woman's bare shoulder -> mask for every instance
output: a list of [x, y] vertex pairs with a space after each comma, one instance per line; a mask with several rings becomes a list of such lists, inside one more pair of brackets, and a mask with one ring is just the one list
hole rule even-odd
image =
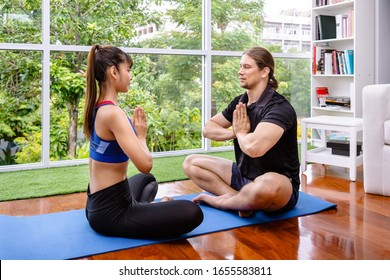
[[97, 115], [97, 117], [103, 121], [105, 121], [110, 122], [115, 120], [116, 121], [119, 119], [126, 117], [126, 115], [124, 111], [118, 106], [110, 105], [99, 108]]

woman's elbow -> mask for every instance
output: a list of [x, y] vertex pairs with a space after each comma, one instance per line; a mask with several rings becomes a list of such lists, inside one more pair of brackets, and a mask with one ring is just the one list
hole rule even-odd
[[153, 161], [151, 156], [150, 158], [144, 159], [137, 167], [138, 170], [143, 173], [150, 173], [153, 167]]
[[139, 168], [139, 171], [146, 174], [150, 173], [151, 169], [152, 171], [152, 166], [148, 167], [150, 166], [146, 167], [147, 166]]

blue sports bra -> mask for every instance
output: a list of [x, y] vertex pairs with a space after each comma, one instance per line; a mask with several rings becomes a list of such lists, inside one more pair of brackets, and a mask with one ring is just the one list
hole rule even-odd
[[[123, 151], [116, 140], [105, 140], [100, 138], [97, 134], [95, 130], [95, 120], [97, 111], [100, 107], [108, 105], [112, 105], [116, 106], [116, 104], [111, 101], [107, 100], [100, 103], [95, 106], [95, 110], [93, 120], [92, 131], [90, 141], [90, 158], [100, 162], [115, 163], [120, 163], [128, 161], [129, 159], [128, 157]], [[128, 119], [134, 131], [135, 133], [135, 129], [130, 119]]]

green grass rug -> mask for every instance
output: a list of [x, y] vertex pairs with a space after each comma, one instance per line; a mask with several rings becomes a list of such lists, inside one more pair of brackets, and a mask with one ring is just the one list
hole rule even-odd
[[[88, 182], [88, 164], [74, 166], [50, 168], [7, 172], [0, 173], [0, 201], [4, 201], [33, 198], [72, 193], [81, 192], [85, 192]], [[155, 158], [151, 173], [156, 177], [157, 181], [161, 183], [188, 179], [182, 170], [182, 166], [185, 156], [174, 156], [168, 157]], [[226, 158], [233, 160], [234, 156], [233, 150], [226, 152], [210, 153], [208, 154]], [[134, 166], [130, 163], [128, 173], [129, 176], [139, 173]]]

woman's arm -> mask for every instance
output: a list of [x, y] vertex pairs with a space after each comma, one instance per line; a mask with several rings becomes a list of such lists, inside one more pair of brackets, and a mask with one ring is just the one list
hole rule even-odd
[[114, 135], [118, 143], [127, 156], [128, 156], [139, 171], [145, 173], [149, 173], [153, 166], [153, 162], [151, 154], [147, 146], [146, 140], [147, 130], [146, 116], [142, 108], [135, 108], [133, 119], [133, 124], [137, 134], [135, 134], [125, 113], [118, 107], [113, 107], [112, 112], [106, 120], [107, 125]]

